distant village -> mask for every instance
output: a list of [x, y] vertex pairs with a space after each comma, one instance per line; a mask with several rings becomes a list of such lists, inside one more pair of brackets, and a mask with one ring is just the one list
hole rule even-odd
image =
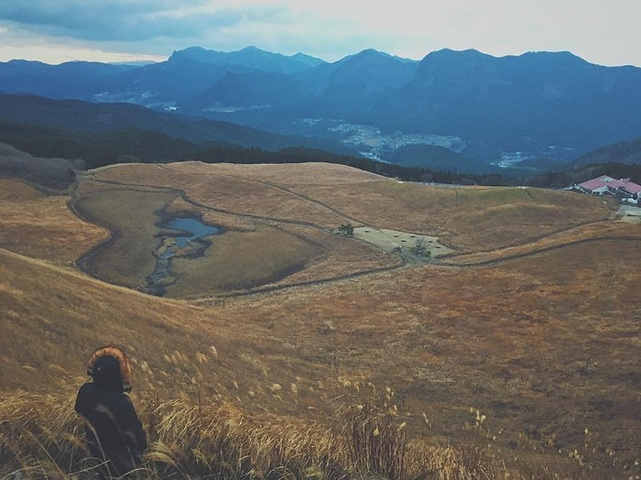
[[641, 185], [632, 182], [630, 178], [616, 179], [607, 175], [602, 176], [589, 180], [579, 184], [575, 184], [567, 189], [570, 190], [595, 195], [615, 197], [622, 203], [638, 206], [641, 206]]

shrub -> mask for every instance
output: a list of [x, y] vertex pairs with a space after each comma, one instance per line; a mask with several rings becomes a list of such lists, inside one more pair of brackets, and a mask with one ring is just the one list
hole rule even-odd
[[354, 228], [352, 224], [350, 223], [346, 223], [348, 224], [341, 224], [338, 228], [339, 233], [346, 236], [353, 236], [354, 232]]

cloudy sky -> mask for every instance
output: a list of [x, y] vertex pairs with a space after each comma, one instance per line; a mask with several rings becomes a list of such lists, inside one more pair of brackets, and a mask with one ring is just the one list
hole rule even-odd
[[529, 51], [555, 51], [568, 50], [591, 62], [606, 65], [641, 65], [641, 29], [637, 26], [641, 13], [641, 0], [371, 0], [0, 0], [0, 61], [23, 58], [55, 63], [71, 60], [126, 61], [141, 59], [164, 60], [175, 50], [197, 45], [212, 50], [229, 51], [238, 50], [250, 45], [287, 55], [302, 52], [331, 62], [369, 47], [411, 59], [421, 59], [429, 52], [443, 48], [459, 50], [473, 48], [495, 56], [519, 54]]

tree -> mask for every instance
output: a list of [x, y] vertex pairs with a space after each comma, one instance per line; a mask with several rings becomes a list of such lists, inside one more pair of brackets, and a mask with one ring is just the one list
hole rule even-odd
[[423, 238], [417, 238], [415, 242], [414, 246], [411, 247], [410, 251], [413, 255], [430, 259], [431, 257], [431, 251], [428, 249], [427, 244]]
[[354, 232], [354, 228], [352, 224], [350, 223], [346, 223], [348, 224], [341, 224], [338, 228], [339, 233], [346, 236], [353, 236]]

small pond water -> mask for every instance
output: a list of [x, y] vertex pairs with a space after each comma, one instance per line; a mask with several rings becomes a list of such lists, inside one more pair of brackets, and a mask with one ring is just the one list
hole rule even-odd
[[202, 223], [199, 219], [191, 217], [174, 217], [168, 221], [160, 224], [161, 227], [178, 231], [181, 233], [177, 236], [174, 236], [175, 244], [177, 248], [184, 248], [191, 242], [193, 242], [208, 236], [222, 233], [220, 228]]
[[157, 226], [161, 229], [158, 236], [161, 241], [160, 245], [154, 252], [156, 263], [154, 272], [146, 278], [145, 291], [151, 294], [161, 296], [165, 294], [167, 287], [174, 283], [176, 279], [172, 272], [171, 263], [172, 259], [176, 257], [195, 258], [204, 254], [210, 243], [204, 239], [212, 235], [222, 234], [224, 229], [203, 223], [199, 218], [192, 216], [172, 216], [164, 218]]

